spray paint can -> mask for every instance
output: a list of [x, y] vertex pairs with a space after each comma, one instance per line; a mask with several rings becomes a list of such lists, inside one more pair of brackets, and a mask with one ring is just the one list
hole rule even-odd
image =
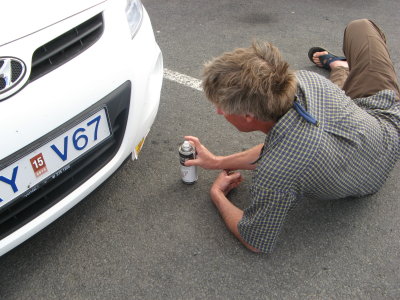
[[195, 147], [191, 145], [188, 141], [184, 141], [184, 142], [179, 148], [180, 168], [182, 180], [185, 184], [193, 184], [197, 181], [198, 177], [197, 170], [197, 166], [192, 166], [188, 167], [184, 165], [185, 161], [189, 160], [194, 159], [196, 158], [196, 154]]

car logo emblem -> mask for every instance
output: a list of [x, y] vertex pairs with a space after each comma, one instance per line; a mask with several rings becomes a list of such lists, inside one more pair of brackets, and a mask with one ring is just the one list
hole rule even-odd
[[4, 93], [4, 92], [8, 91], [15, 86], [21, 81], [25, 74], [25, 69], [26, 71], [25, 65], [22, 61], [16, 58], [8, 57], [0, 57], [0, 94]]

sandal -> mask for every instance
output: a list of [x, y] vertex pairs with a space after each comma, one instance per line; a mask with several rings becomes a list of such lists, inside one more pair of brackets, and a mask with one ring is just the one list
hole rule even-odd
[[313, 56], [316, 52], [320, 52], [327, 51], [328, 53], [329, 54], [319, 56], [320, 63], [322, 64], [322, 68], [329, 70], [331, 70], [330, 65], [332, 62], [340, 60], [341, 61], [346, 61], [346, 58], [343, 56], [338, 56], [331, 53], [327, 50], [323, 48], [319, 47], [313, 47], [309, 49], [308, 56], [311, 62], [315, 64], [315, 62], [313, 60]]

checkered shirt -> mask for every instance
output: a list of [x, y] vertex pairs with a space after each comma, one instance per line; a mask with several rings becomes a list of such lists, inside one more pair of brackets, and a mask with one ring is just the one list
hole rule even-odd
[[292, 108], [283, 116], [268, 134], [254, 174], [251, 190], [252, 204], [244, 211], [244, 215], [238, 225], [239, 232], [244, 240], [255, 248], [267, 253], [272, 251], [279, 233], [290, 209], [303, 197], [322, 199], [337, 199], [352, 196], [362, 196], [376, 192], [383, 184], [400, 155], [400, 103], [395, 101], [394, 91], [385, 90], [367, 98], [351, 99], [341, 90], [327, 79], [315, 73], [306, 71], [297, 71], [298, 86], [297, 95], [299, 103], [318, 121], [318, 125], [308, 122]]

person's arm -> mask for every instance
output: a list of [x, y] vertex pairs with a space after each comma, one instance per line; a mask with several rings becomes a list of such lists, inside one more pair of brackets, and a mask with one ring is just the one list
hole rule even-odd
[[241, 174], [237, 172], [229, 173], [229, 175], [226, 171], [222, 171], [217, 178], [211, 188], [210, 193], [212, 201], [218, 210], [227, 227], [242, 244], [250, 250], [257, 253], [260, 251], [244, 241], [240, 234], [238, 230], [238, 224], [241, 219], [243, 215], [243, 211], [231, 203], [226, 196], [229, 192], [231, 190], [239, 185], [243, 181]]
[[216, 156], [209, 151], [206, 147], [201, 144], [198, 138], [191, 136], [186, 136], [185, 139], [192, 143], [196, 147], [197, 157], [196, 159], [186, 161], [185, 166], [191, 166], [195, 165], [207, 169], [235, 170], [239, 169], [246, 170], [254, 170], [256, 167], [256, 165], [251, 163], [257, 160], [260, 154], [263, 144], [258, 145], [245, 151], [226, 156]]

